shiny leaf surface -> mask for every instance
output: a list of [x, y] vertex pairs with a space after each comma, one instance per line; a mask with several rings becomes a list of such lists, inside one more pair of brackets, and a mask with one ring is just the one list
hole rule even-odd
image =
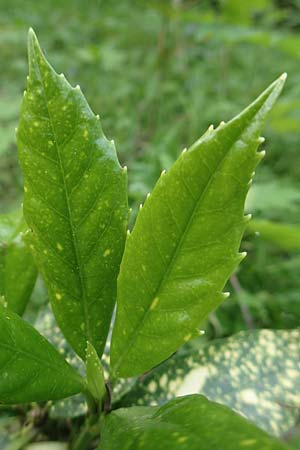
[[140, 374], [150, 369], [171, 355], [179, 346], [197, 335], [200, 324], [224, 299], [223, 288], [226, 281], [243, 256], [238, 251], [247, 220], [244, 216], [245, 199], [254, 170], [262, 155], [256, 152], [261, 140], [259, 136], [267, 116], [280, 93], [285, 80], [283, 75], [265, 90], [260, 97], [239, 115], [226, 124], [222, 123], [216, 130], [209, 129], [189, 150], [182, 153], [169, 172], [162, 175], [139, 213], [132, 233], [127, 239], [118, 282], [117, 316], [112, 341], [111, 363], [115, 376], [128, 377]]
[[271, 437], [241, 416], [222, 405], [208, 401], [205, 397], [195, 395], [173, 400], [160, 408], [152, 407], [135, 407], [127, 409], [121, 409], [114, 412], [107, 417], [100, 449], [105, 450], [155, 450], [159, 449], [170, 450], [254, 450], [280, 450], [289, 449], [284, 444]]
[[56, 319], [65, 336], [77, 353], [84, 359], [87, 339], [92, 343], [100, 355], [103, 350], [116, 297], [116, 281], [124, 245], [128, 209], [126, 189], [127, 172], [119, 166], [113, 142], [106, 139], [102, 131], [99, 118], [90, 109], [79, 87], [72, 88], [63, 76], [56, 73], [48, 63], [42, 53], [35, 35], [31, 29], [28, 42], [29, 58], [29, 76], [23, 101], [17, 137], [19, 156], [24, 178], [24, 215], [30, 229], [26, 237], [41, 272], [45, 280]]
[[30, 252], [23, 241], [22, 236], [26, 228], [21, 212], [16, 212], [0, 216], [0, 295], [4, 304], [10, 309], [20, 315], [23, 314], [32, 293], [37, 276], [37, 270], [32, 256]]
[[87, 343], [86, 368], [86, 373], [88, 389], [94, 398], [100, 401], [102, 401], [106, 391], [103, 370], [102, 366], [96, 351], [90, 342]]
[[17, 315], [6, 308], [0, 305], [0, 402], [7, 404], [24, 403], [36, 401], [41, 401], [64, 398], [82, 391], [85, 387], [83, 379], [74, 371], [48, 341], [41, 336], [33, 327], [23, 320]]

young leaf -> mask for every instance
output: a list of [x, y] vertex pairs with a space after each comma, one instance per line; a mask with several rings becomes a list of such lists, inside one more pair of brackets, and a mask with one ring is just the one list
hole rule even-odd
[[205, 397], [194, 395], [174, 400], [159, 408], [155, 407], [137, 407], [117, 410], [107, 416], [101, 440], [101, 450], [155, 450], [160, 449], [171, 450], [288, 450], [289, 447], [273, 438], [225, 406], [208, 401]]
[[6, 308], [0, 305], [0, 403], [10, 404], [49, 400], [63, 398], [75, 394], [85, 389], [85, 385], [83, 380], [67, 363], [48, 341], [41, 336], [33, 327], [23, 320], [17, 315]]
[[0, 295], [4, 304], [10, 309], [20, 315], [24, 313], [26, 307], [33, 289], [37, 276], [37, 270], [32, 256], [22, 239], [22, 235], [26, 228], [21, 212], [16, 212], [0, 216]]
[[140, 405], [160, 405], [177, 396], [200, 393], [206, 395], [209, 399], [226, 405], [241, 413], [250, 420], [266, 431], [277, 436], [285, 434], [295, 426], [298, 420], [300, 403], [300, 330], [255, 330], [239, 333], [231, 337], [210, 342], [199, 349], [191, 348], [184, 349], [145, 376], [136, 385], [119, 403], [123, 406]]
[[210, 129], [188, 151], [184, 151], [168, 173], [163, 174], [139, 213], [132, 233], [127, 239], [118, 282], [117, 316], [112, 341], [111, 362], [115, 376], [128, 377], [143, 373], [167, 358], [182, 344], [197, 335], [197, 330], [201, 322], [224, 298], [222, 290], [226, 281], [244, 255], [238, 254], [240, 242], [247, 220], [243, 215], [245, 199], [253, 172], [262, 155], [256, 152], [260, 141], [259, 136], [267, 116], [281, 91], [286, 77], [282, 76], [261, 94], [259, 98], [238, 116], [226, 124], [222, 124], [215, 130]]
[[86, 358], [86, 368], [87, 382], [88, 388], [94, 398], [100, 401], [102, 401], [106, 391], [105, 384], [104, 376], [102, 366], [96, 351], [90, 342], [87, 343]]
[[43, 55], [33, 31], [31, 29], [28, 42], [29, 60], [29, 77], [23, 101], [17, 137], [20, 161], [24, 178], [24, 215], [30, 229], [27, 235], [27, 240], [46, 283], [54, 312], [58, 323], [67, 339], [78, 354], [84, 359], [87, 339], [92, 343], [100, 355], [104, 347], [116, 296], [116, 281], [124, 245], [128, 210], [126, 188], [127, 172], [119, 166], [113, 142], [106, 139], [102, 131], [99, 118], [93, 114], [79, 88], [72, 88], [62, 75], [58, 75], [48, 63]]

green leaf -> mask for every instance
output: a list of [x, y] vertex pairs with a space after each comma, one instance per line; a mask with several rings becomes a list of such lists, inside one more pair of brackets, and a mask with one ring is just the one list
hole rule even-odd
[[133, 389], [120, 401], [121, 406], [142, 405], [160, 405], [177, 396], [200, 393], [204, 394], [211, 400], [222, 403], [239, 412], [266, 431], [277, 436], [284, 434], [294, 427], [298, 419], [300, 404], [300, 330], [285, 331], [281, 330], [254, 330], [240, 333], [229, 338], [217, 340], [199, 348], [185, 348], [138, 381]]
[[258, 232], [261, 237], [266, 240], [274, 244], [283, 250], [290, 251], [300, 251], [300, 226], [291, 224], [279, 223], [272, 222], [267, 220], [261, 220], [257, 219], [250, 222], [247, 227], [249, 231]]
[[100, 401], [102, 401], [106, 391], [105, 384], [104, 376], [102, 366], [96, 351], [90, 342], [87, 343], [86, 358], [86, 370], [87, 382], [88, 388], [94, 398]]
[[10, 309], [21, 316], [24, 312], [34, 287], [37, 276], [37, 270], [32, 256], [22, 239], [22, 235], [26, 227], [22, 214], [18, 211], [16, 212], [0, 216], [0, 295], [4, 304]]
[[282, 450], [290, 448], [270, 436], [225, 406], [208, 401], [205, 397], [194, 395], [174, 400], [159, 408], [155, 407], [138, 407], [117, 410], [107, 416], [106, 422], [102, 436], [101, 450], [155, 450], [159, 449], [170, 450], [254, 450]]
[[33, 327], [19, 317], [19, 316], [0, 305], [0, 403], [10, 404], [49, 400], [63, 398], [75, 394], [85, 389], [85, 385], [83, 380], [67, 363], [48, 341], [41, 336]]
[[256, 152], [260, 141], [259, 135], [266, 119], [283, 87], [286, 76], [282, 76], [265, 90], [260, 97], [239, 115], [226, 124], [222, 124], [215, 130], [209, 129], [187, 152], [183, 152], [170, 171], [162, 176], [140, 211], [132, 233], [127, 239], [118, 282], [117, 316], [112, 341], [111, 362], [115, 376], [128, 377], [143, 373], [167, 358], [185, 342], [197, 335], [199, 324], [225, 299], [222, 290], [227, 279], [243, 257], [238, 251], [247, 220], [244, 216], [244, 203], [254, 169], [263, 155]]
[[45, 280], [56, 319], [66, 338], [78, 354], [84, 359], [87, 339], [91, 342], [100, 354], [103, 350], [116, 298], [116, 281], [124, 245], [128, 210], [126, 189], [127, 173], [119, 166], [113, 141], [108, 141], [103, 134], [98, 116], [93, 114], [78, 86], [73, 89], [62, 75], [58, 75], [48, 63], [42, 53], [35, 35], [31, 29], [28, 42], [29, 60], [29, 77], [23, 101], [17, 137], [20, 161], [24, 178], [24, 215], [30, 229], [26, 237], [41, 272]]

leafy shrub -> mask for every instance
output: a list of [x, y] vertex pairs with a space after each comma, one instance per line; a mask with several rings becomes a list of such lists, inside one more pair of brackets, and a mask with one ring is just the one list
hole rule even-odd
[[[79, 87], [72, 88], [62, 74], [57, 75], [45, 58], [31, 29], [28, 42], [29, 58], [29, 73], [17, 135], [19, 157], [24, 179], [24, 221], [16, 214], [2, 219], [4, 250], [1, 256], [1, 276], [10, 280], [14, 264], [7, 264], [8, 259], [20, 258], [30, 275], [18, 274], [21, 284], [13, 289], [3, 282], [3, 304], [0, 308], [0, 369], [0, 401], [5, 405], [47, 402], [42, 413], [50, 415], [51, 400], [57, 407], [53, 414], [58, 414], [60, 400], [76, 395], [88, 405], [78, 415], [84, 414], [82, 428], [69, 436], [71, 448], [82, 449], [98, 446], [102, 449], [233, 449], [283, 449], [287, 446], [258, 427], [252, 421], [276, 436], [283, 435], [296, 421], [297, 387], [299, 383], [299, 331], [255, 331], [235, 336], [218, 344], [202, 346], [196, 338], [202, 335], [199, 325], [228, 295], [222, 292], [226, 281], [246, 254], [238, 252], [242, 236], [250, 217], [244, 215], [244, 203], [256, 166], [265, 154], [256, 152], [263, 139], [260, 135], [266, 119], [282, 89], [286, 76], [282, 76], [272, 84], [242, 113], [227, 123], [222, 122], [215, 130], [212, 126], [188, 150], [184, 150], [168, 172], [163, 171], [153, 191], [141, 206], [131, 234], [128, 230], [127, 169], [119, 165], [114, 144], [104, 136], [99, 119], [90, 109]], [[71, 364], [32, 326], [20, 317], [31, 291], [36, 274], [35, 265], [43, 277], [56, 321], [68, 344], [60, 352], [66, 354]], [[35, 439], [43, 425], [43, 419], [25, 436], [28, 442]], [[274, 360], [284, 373], [284, 378], [274, 375]], [[48, 323], [48, 330], [56, 332], [56, 327]], [[112, 318], [117, 299], [116, 317]], [[11, 242], [18, 243], [12, 252]], [[244, 419], [235, 409], [251, 420]], [[112, 325], [112, 337], [107, 338]], [[283, 404], [290, 404], [287, 412]], [[245, 384], [245, 373], [250, 375]]]

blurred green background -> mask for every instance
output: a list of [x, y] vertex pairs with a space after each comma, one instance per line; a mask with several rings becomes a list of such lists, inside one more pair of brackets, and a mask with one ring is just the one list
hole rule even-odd
[[[0, 213], [20, 207], [22, 200], [22, 181], [17, 159], [15, 133], [27, 72], [26, 37], [29, 26], [34, 28], [48, 57], [58, 72], [63, 72], [73, 85], [79, 83], [95, 113], [99, 113], [106, 136], [115, 139], [121, 162], [128, 166], [130, 202], [133, 209], [131, 225], [137, 206], [152, 189], [161, 171], [170, 167], [183, 148], [193, 143], [209, 126], [230, 119], [251, 101], [271, 82], [283, 72], [288, 72], [288, 80], [284, 92], [273, 113], [265, 131], [267, 156], [258, 170], [247, 201], [247, 210], [253, 214], [255, 220], [247, 231], [242, 246], [249, 255], [227, 285], [233, 295], [210, 318], [206, 326], [207, 336], [211, 338], [230, 335], [242, 329], [253, 328], [294, 328], [300, 325], [300, 48], [300, 0], [162, 0], [158, 1], [112, 0], [87, 1], [83, 0], [0, 0]], [[39, 298], [41, 289], [38, 285], [33, 298]], [[299, 439], [295, 437], [295, 448], [299, 448]]]
[[[228, 120], [253, 99], [274, 79], [286, 70], [289, 76], [285, 90], [265, 130], [267, 155], [257, 174], [246, 206], [257, 221], [247, 233], [242, 247], [249, 255], [229, 285], [234, 295], [211, 318], [208, 328], [213, 336], [228, 335], [246, 327], [294, 327], [300, 325], [300, 231], [300, 51], [300, 1], [251, 0], [207, 0], [121, 1], [45, 0], [38, 2], [31, 0], [1, 0], [0, 29], [0, 53], [1, 57], [0, 86], [0, 194], [1, 213], [20, 206], [22, 199], [22, 181], [18, 164], [14, 130], [17, 125], [20, 104], [27, 73], [26, 38], [28, 26], [34, 27], [42, 45], [57, 70], [63, 71], [73, 85], [79, 82], [94, 111], [100, 114], [106, 136], [115, 139], [122, 164], [128, 164], [130, 200], [133, 211], [152, 188], [162, 169], [168, 168], [183, 148], [190, 145], [212, 123], [216, 125], [222, 120]], [[269, 221], [293, 225], [293, 231], [280, 225], [275, 233], [268, 229]], [[267, 229], [260, 230], [260, 219], [267, 219]], [[255, 232], [256, 228], [261, 231], [260, 237]]]

